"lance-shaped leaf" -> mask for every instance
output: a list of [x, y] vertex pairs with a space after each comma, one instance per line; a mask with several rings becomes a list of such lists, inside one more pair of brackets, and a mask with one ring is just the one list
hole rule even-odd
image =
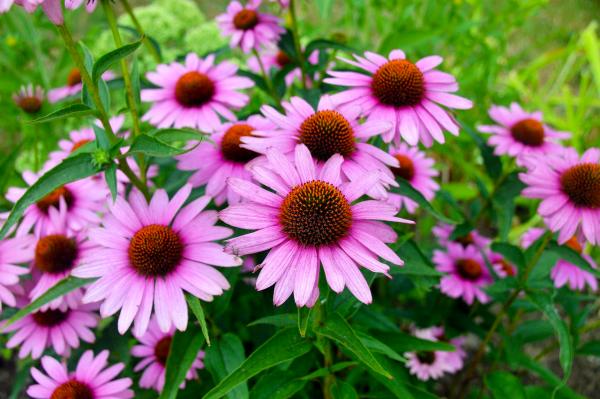
[[143, 36], [141, 39], [133, 43], [127, 44], [106, 54], [101, 57], [94, 63], [92, 71], [92, 78], [95, 84], [98, 80], [102, 74], [108, 70], [112, 65], [131, 54], [142, 44]]
[[188, 328], [185, 332], [176, 331], [171, 343], [166, 364], [164, 388], [158, 399], [172, 399], [176, 398], [180, 386], [184, 381], [187, 373], [191, 367], [198, 354], [204, 341], [203, 335], [196, 329], [192, 328]]
[[416, 202], [425, 210], [440, 221], [451, 224], [459, 224], [463, 222], [462, 218], [458, 217], [453, 218], [444, 215], [439, 211], [432, 206], [430, 202], [426, 200], [424, 196], [418, 191], [411, 186], [408, 182], [403, 179], [396, 179], [400, 187], [392, 187], [391, 190], [395, 193], [409, 198]]

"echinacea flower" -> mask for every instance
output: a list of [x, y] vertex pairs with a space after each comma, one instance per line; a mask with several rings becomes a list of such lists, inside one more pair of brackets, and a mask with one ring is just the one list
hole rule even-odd
[[412, 223], [408, 220], [397, 218], [395, 207], [380, 201], [373, 200], [357, 201], [380, 180], [379, 171], [372, 171], [362, 178], [343, 184], [340, 176], [343, 159], [341, 155], [335, 154], [317, 171], [318, 167], [306, 145], [300, 144], [296, 146], [293, 162], [276, 147], [267, 151], [268, 165], [252, 167], [255, 180], [274, 191], [269, 191], [245, 180], [229, 178], [229, 186], [248, 201], [227, 208], [220, 213], [221, 220], [233, 226], [257, 231], [227, 240], [226, 252], [241, 255], [251, 254], [269, 250], [263, 262], [256, 268], [261, 270], [256, 283], [257, 290], [263, 290], [275, 284], [274, 303], [281, 306], [293, 292], [296, 306], [313, 306], [319, 295], [318, 283], [321, 263], [324, 269], [326, 280], [333, 291], [339, 293], [346, 286], [357, 299], [367, 304], [372, 301], [370, 288], [358, 266], [388, 276], [389, 266], [379, 261], [378, 256], [395, 265], [403, 265], [402, 260], [385, 244], [395, 242], [397, 236], [393, 229], [381, 221]]
[[7, 11], [13, 3], [23, 7], [27, 12], [32, 13], [36, 10], [39, 5], [43, 11], [51, 22], [56, 25], [64, 25], [64, 18], [62, 10], [61, 0], [0, 0], [5, 4], [1, 8]]
[[85, 4], [86, 11], [90, 13], [93, 12], [100, 1], [98, 0], [65, 0], [65, 8], [70, 9], [75, 9], [79, 8], [82, 4]]
[[523, 110], [519, 104], [513, 102], [509, 108], [495, 105], [490, 108], [489, 115], [499, 125], [484, 125], [478, 126], [478, 130], [492, 135], [488, 140], [488, 144], [495, 147], [494, 154], [499, 155], [506, 154], [515, 157], [520, 165], [523, 157], [533, 154], [543, 155], [557, 150], [561, 145], [556, 142], [560, 139], [570, 138], [569, 132], [558, 132], [543, 123], [541, 112], [529, 113]]
[[248, 53], [254, 49], [258, 49], [262, 46], [276, 43], [284, 30], [278, 17], [268, 14], [259, 12], [258, 9], [263, 0], [250, 0], [244, 5], [237, 1], [230, 2], [225, 13], [216, 17], [216, 20], [219, 25], [224, 36], [231, 36], [230, 43], [231, 48], [240, 47], [244, 53]]
[[[272, 69], [281, 70], [289, 65], [293, 62], [292, 58], [285, 52], [275, 46], [266, 49], [259, 54], [259, 59], [255, 56], [248, 59], [247, 64], [250, 70], [258, 74], [262, 73], [260, 61], [267, 73]], [[284, 79], [287, 86], [291, 86], [294, 80], [301, 78], [302, 75], [300, 67], [295, 67], [287, 73]], [[307, 60], [310, 64], [317, 65], [319, 60], [319, 53], [316, 49], [310, 55]], [[307, 79], [307, 86], [311, 85], [310, 79]]]
[[[596, 291], [598, 287], [598, 283], [596, 277], [591, 273], [563, 259], [559, 259], [552, 269], [550, 275], [555, 287], [559, 288], [566, 285], [572, 290], [584, 291], [586, 285], [588, 285], [592, 291]], [[575, 235], [566, 241], [565, 245], [577, 252], [585, 259], [592, 268], [596, 269], [597, 265], [593, 258], [587, 254], [583, 253], [584, 242], [580, 241]], [[521, 237], [521, 245], [525, 248], [530, 246], [544, 234], [544, 229], [538, 228], [532, 228]]]
[[79, 359], [75, 371], [69, 373], [66, 365], [49, 356], [44, 356], [40, 362], [46, 374], [34, 367], [31, 368], [31, 374], [36, 383], [28, 387], [27, 393], [31, 398], [42, 399], [72, 398], [83, 399], [125, 399], [134, 397], [133, 391], [129, 388], [133, 381], [129, 378], [121, 378], [115, 379], [124, 368], [124, 364], [120, 363], [110, 366], [108, 362], [109, 353], [106, 349], [95, 356], [92, 351], [88, 349]]
[[451, 239], [455, 227], [451, 225], [443, 223], [439, 223], [437, 226], [433, 227], [432, 232], [437, 239], [440, 246], [445, 247], [452, 242], [458, 243], [464, 246], [474, 245], [476, 247], [481, 250], [487, 247], [490, 242], [489, 238], [485, 237], [475, 230], [473, 230], [465, 235]]
[[497, 253], [491, 252], [489, 255], [489, 260], [496, 274], [501, 278], [512, 277], [517, 274], [517, 270], [515, 266], [510, 263], [501, 255]]
[[[50, 103], [55, 103], [59, 101], [68, 97], [73, 96], [81, 92], [83, 85], [80, 71], [76, 68], [72, 68], [66, 78], [66, 86], [55, 88], [48, 91], [48, 99]], [[106, 71], [101, 77], [105, 81], [111, 80], [115, 78], [115, 74], [110, 71]]]
[[484, 259], [479, 250], [475, 246], [471, 245], [464, 247], [460, 244], [451, 242], [446, 245], [446, 251], [436, 250], [433, 255], [433, 260], [437, 270], [448, 274], [441, 278], [440, 287], [441, 292], [452, 298], [462, 298], [467, 304], [471, 305], [476, 297], [482, 303], [488, 302], [489, 298], [482, 289], [491, 283], [492, 279], [487, 267]]
[[425, 57], [414, 63], [406, 59], [404, 52], [398, 49], [390, 52], [388, 58], [372, 52], [366, 52], [363, 57], [354, 54], [355, 60], [340, 59], [363, 70], [368, 74], [345, 71], [329, 71], [330, 77], [323, 81], [330, 84], [352, 87], [350, 89], [334, 95], [334, 103], [351, 104], [361, 107], [370, 120], [382, 120], [392, 123], [392, 129], [382, 136], [385, 142], [393, 141], [399, 146], [401, 138], [411, 145], [415, 145], [420, 141], [428, 147], [435, 141], [444, 143], [445, 139], [442, 130], [447, 130], [454, 135], [458, 135], [459, 127], [455, 120], [439, 104], [448, 108], [467, 109], [472, 107], [471, 101], [450, 93], [459, 90], [454, 76], [434, 69], [443, 61], [442, 57], [436, 55]]
[[276, 127], [270, 130], [256, 131], [252, 137], [241, 138], [244, 147], [259, 153], [265, 154], [269, 148], [276, 148], [288, 156], [293, 156], [297, 144], [304, 144], [309, 150], [313, 159], [317, 161], [317, 170], [335, 154], [341, 155], [343, 159], [341, 169], [343, 179], [351, 181], [361, 178], [369, 171], [380, 171], [380, 181], [369, 190], [369, 195], [378, 199], [387, 198], [387, 186], [397, 184], [389, 167], [398, 167], [398, 161], [391, 155], [373, 145], [366, 143], [367, 139], [388, 129], [390, 125], [384, 122], [373, 121], [360, 124], [358, 120], [360, 109], [355, 107], [336, 107], [331, 101], [330, 96], [324, 95], [320, 100], [316, 110], [304, 100], [299, 97], [294, 97], [289, 101], [281, 104], [286, 111], [284, 116], [270, 106], [262, 106], [262, 112]]
[[141, 90], [142, 101], [154, 103], [149, 111], [144, 115], [143, 119], [160, 128], [173, 126], [177, 128], [186, 127], [194, 128], [206, 132], [213, 132], [221, 126], [219, 115], [230, 121], [235, 121], [236, 117], [231, 110], [243, 107], [248, 101], [248, 96], [237, 91], [250, 87], [254, 84], [250, 79], [236, 75], [238, 67], [231, 63], [226, 61], [215, 65], [215, 55], [212, 54], [201, 60], [196, 54], [191, 53], [186, 56], [185, 65], [177, 62], [158, 65], [157, 70], [146, 75], [147, 79], [159, 88]]
[[37, 114], [41, 109], [43, 104], [44, 98], [44, 92], [42, 88], [38, 86], [34, 87], [31, 83], [30, 85], [24, 86], [20, 88], [19, 92], [13, 95], [13, 99], [16, 105], [26, 113], [31, 114]]
[[[135, 357], [139, 357], [143, 359], [135, 366], [134, 371], [137, 372], [144, 370], [140, 379], [139, 384], [141, 388], [152, 388], [159, 392], [163, 389], [165, 381], [166, 368], [165, 368], [175, 330], [171, 328], [166, 332], [162, 332], [159, 327], [155, 317], [153, 317], [150, 322], [148, 329], [143, 335], [137, 338], [140, 344], [134, 346], [131, 350], [131, 354]], [[205, 367], [202, 361], [204, 357], [204, 351], [199, 351], [189, 370], [186, 372], [186, 380], [192, 380], [198, 378], [197, 370]], [[185, 388], [185, 382], [183, 382], [181, 388]]]
[[206, 185], [205, 193], [214, 198], [216, 205], [222, 205], [226, 199], [228, 204], [233, 205], [239, 202], [241, 197], [227, 186], [228, 177], [236, 177], [251, 181], [252, 177], [250, 172], [246, 169], [246, 165], [260, 154], [240, 146], [242, 138], [252, 136], [254, 131], [270, 129], [274, 127], [272, 123], [258, 115], [252, 115], [247, 120], [223, 124], [216, 132], [212, 134], [209, 141], [204, 141], [199, 144], [191, 151], [177, 157], [178, 161], [178, 168], [182, 170], [191, 170], [195, 172], [189, 177], [189, 183], [196, 187]]
[[[391, 169], [396, 178], [403, 179], [419, 192], [429, 201], [433, 199], [439, 186], [433, 178], [440, 173], [434, 167], [434, 160], [428, 157], [416, 147], [410, 147], [403, 142], [396, 148], [391, 145], [388, 152], [398, 160], [399, 166]], [[393, 193], [388, 194], [389, 202], [400, 208], [405, 207], [409, 213], [414, 213], [418, 206], [416, 202], [406, 197]]]
[[17, 265], [29, 262], [33, 259], [34, 245], [34, 237], [29, 235], [22, 235], [9, 239], [4, 239], [0, 241], [0, 311], [2, 311], [2, 304], [14, 307], [16, 304], [13, 288], [19, 285], [19, 276], [27, 274], [29, 269]]
[[527, 166], [528, 171], [519, 175], [520, 179], [528, 186], [521, 192], [524, 197], [542, 199], [537, 211], [543, 218], [546, 224], [552, 232], [558, 232], [558, 243], [563, 244], [572, 237], [581, 233], [590, 244], [600, 244], [600, 188], [600, 150], [596, 148], [590, 148], [580, 157], [573, 148], [566, 148], [562, 151], [537, 157], [531, 156]]
[[100, 310], [102, 317], [111, 316], [120, 310], [117, 329], [123, 335], [135, 319], [134, 332], [139, 337], [147, 330], [153, 308], [161, 331], [167, 332], [173, 324], [179, 330], [185, 330], [188, 322], [188, 313], [184, 290], [205, 301], [210, 301], [229, 287], [228, 280], [211, 265], [227, 267], [242, 265], [241, 259], [223, 252], [223, 247], [213, 241], [224, 239], [232, 234], [232, 229], [216, 226], [217, 216], [215, 211], [202, 211], [211, 199], [207, 196], [200, 197], [183, 207], [191, 192], [191, 185], [184, 185], [170, 201], [164, 189], [156, 190], [149, 204], [139, 191], [132, 189], [128, 201], [119, 195], [103, 220], [103, 227], [90, 230], [89, 239], [98, 246], [72, 274], [81, 278], [95, 277], [100, 278], [89, 286], [83, 299], [85, 303], [103, 301]]

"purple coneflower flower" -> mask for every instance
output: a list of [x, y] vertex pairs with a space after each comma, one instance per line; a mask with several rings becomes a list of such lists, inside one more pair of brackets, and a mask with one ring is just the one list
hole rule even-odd
[[12, 307], [16, 306], [16, 302], [13, 290], [18, 287], [19, 281], [19, 276], [28, 274], [28, 269], [17, 265], [27, 262], [30, 262], [33, 258], [35, 240], [33, 236], [27, 235], [23, 235], [8, 239], [4, 239], [0, 241], [0, 312], [2, 309], [2, 303]]
[[38, 86], [34, 86], [30, 83], [29, 85], [21, 87], [18, 93], [12, 96], [15, 104], [25, 112], [29, 114], [36, 114], [41, 110], [45, 96], [42, 88]]
[[[271, 69], [280, 70], [293, 62], [290, 56], [282, 50], [274, 46], [268, 48], [261, 52], [259, 56], [264, 68], [268, 73]], [[288, 72], [284, 79], [287, 86], [291, 86], [294, 80], [301, 78], [301, 71], [299, 67], [297, 67]], [[256, 56], [254, 56], [248, 59], [247, 64], [250, 70], [258, 74], [262, 73], [259, 61]], [[316, 49], [308, 58], [308, 62], [314, 65], [317, 65], [319, 60], [319, 53]], [[309, 80], [306, 85], [310, 86], [311, 82]]]
[[501, 255], [497, 253], [491, 252], [489, 255], [489, 260], [496, 274], [501, 278], [512, 277], [517, 274], [517, 270], [515, 266], [510, 263]]
[[443, 223], [440, 223], [431, 230], [437, 239], [440, 246], [445, 247], [450, 243], [455, 242], [465, 246], [473, 245], [481, 250], [487, 247], [490, 243], [490, 239], [481, 235], [480, 233], [474, 230], [463, 236], [460, 236], [453, 239], [450, 238], [454, 230], [455, 226]]
[[302, 144], [296, 146], [293, 162], [276, 147], [267, 151], [268, 165], [252, 167], [255, 180], [273, 190], [269, 191], [245, 180], [233, 178], [229, 179], [230, 188], [249, 201], [229, 207], [221, 212], [220, 219], [233, 226], [257, 231], [228, 240], [226, 247], [227, 252], [242, 255], [270, 250], [261, 265], [256, 285], [258, 290], [263, 290], [275, 284], [274, 303], [281, 306], [293, 292], [297, 306], [313, 306], [319, 296], [318, 281], [322, 263], [327, 282], [334, 292], [340, 293], [345, 287], [363, 303], [370, 303], [372, 298], [369, 286], [358, 266], [362, 266], [374, 272], [388, 276], [389, 266], [379, 261], [378, 256], [395, 265], [403, 265], [402, 260], [385, 244], [395, 242], [397, 236], [394, 230], [380, 221], [407, 223], [413, 222], [395, 217], [396, 211], [392, 205], [373, 200], [357, 201], [380, 180], [380, 172], [372, 171], [362, 178], [343, 184], [340, 176], [343, 159], [339, 154], [334, 155], [319, 169], [308, 148]]
[[[48, 99], [50, 103], [55, 103], [59, 101], [68, 97], [73, 96], [81, 92], [83, 85], [80, 71], [76, 68], [72, 68], [69, 73], [66, 80], [67, 85], [62, 87], [55, 88], [48, 91]], [[102, 79], [106, 81], [114, 79], [115, 75], [111, 71], [107, 71], [102, 75]]]

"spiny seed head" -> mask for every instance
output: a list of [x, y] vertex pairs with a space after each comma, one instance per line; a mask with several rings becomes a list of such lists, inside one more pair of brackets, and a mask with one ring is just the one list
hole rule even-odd
[[259, 155], [253, 151], [240, 147], [242, 137], [251, 136], [254, 129], [252, 126], [244, 123], [238, 123], [230, 127], [225, 133], [221, 142], [221, 151], [224, 157], [225, 158], [231, 161], [241, 163], [245, 163], [253, 159]]
[[434, 363], [436, 358], [435, 352], [431, 351], [420, 351], [416, 353], [416, 355], [419, 361], [424, 364], [429, 364], [429, 365]]
[[297, 186], [291, 190], [282, 203], [279, 218], [284, 232], [292, 239], [303, 245], [317, 247], [335, 243], [347, 235], [352, 224], [352, 214], [350, 205], [340, 190], [331, 184], [320, 180], [315, 180]]
[[478, 279], [483, 273], [482, 267], [479, 262], [473, 259], [467, 259], [461, 259], [456, 262], [457, 271], [460, 276], [467, 280], [473, 281]]
[[154, 354], [158, 362], [165, 367], [167, 360], [170, 350], [172, 340], [172, 336], [165, 336], [156, 343], [154, 350]]
[[82, 139], [84, 140], [80, 140], [74, 143], [71, 149], [71, 153], [75, 152], [76, 150], [93, 141], [94, 140], [86, 139]]
[[50, 398], [51, 399], [95, 399], [95, 396], [91, 388], [86, 384], [73, 379], [62, 384], [55, 389]]
[[79, 69], [75, 68], [73, 68], [69, 73], [67, 77], [67, 85], [70, 86], [74, 86], [81, 83], [82, 81], [81, 75]]
[[474, 240], [473, 235], [472, 233], [468, 233], [467, 235], [461, 236], [454, 239], [453, 241], [458, 243], [462, 245], [464, 247], [474, 244]]
[[234, 16], [233, 23], [236, 28], [242, 30], [249, 30], [254, 28], [259, 22], [259, 17], [257, 12], [253, 10], [249, 9], [243, 9]]
[[570, 168], [565, 171], [560, 178], [560, 182], [563, 193], [567, 195], [572, 203], [578, 207], [596, 209], [600, 208], [600, 164], [590, 163], [581, 163]]
[[136, 232], [132, 238], [129, 245], [128, 252], [129, 258], [132, 266], [140, 275], [154, 277], [167, 275], [177, 267], [182, 258], [184, 246], [178, 234], [168, 226], [153, 224], [145, 226]]
[[501, 269], [505, 272], [507, 276], [513, 276], [515, 275], [515, 271], [513, 267], [507, 262], [503, 259], [501, 259], [496, 262], [495, 263], [495, 264], [500, 266]]
[[205, 74], [195, 71], [190, 71], [181, 76], [177, 82], [175, 88], [175, 97], [179, 104], [185, 107], [195, 107], [203, 105], [210, 101], [215, 93], [215, 86], [213, 81]]
[[583, 250], [583, 248], [576, 236], [573, 236], [564, 244], [573, 250], [581, 254]]
[[541, 122], [532, 118], [528, 118], [520, 121], [513, 125], [510, 130], [512, 137], [517, 141], [525, 145], [532, 147], [536, 147], [541, 146], [544, 142], [544, 128]]
[[402, 154], [396, 154], [395, 157], [399, 162], [400, 167], [395, 167], [391, 168], [391, 169], [395, 176], [403, 179], [410, 182], [414, 177], [415, 173], [414, 164], [411, 158]]
[[62, 323], [68, 318], [70, 310], [62, 311], [59, 309], [49, 309], [45, 311], [39, 311], [32, 314], [33, 319], [37, 325], [45, 327], [52, 327], [58, 325]]
[[417, 66], [411, 62], [406, 60], [391, 60], [379, 68], [372, 76], [372, 90], [374, 95], [381, 103], [395, 107], [412, 106], [419, 104], [424, 96], [425, 91], [423, 74]]
[[63, 197], [68, 209], [73, 205], [74, 201], [74, 197], [68, 188], [62, 185], [41, 199], [36, 204], [39, 210], [45, 214], [48, 214], [49, 207], [59, 208], [60, 200]]
[[35, 264], [36, 268], [45, 273], [55, 274], [59, 274], [72, 269], [77, 258], [78, 254], [78, 248], [76, 242], [72, 239], [61, 234], [52, 234], [40, 238], [36, 245], [35, 252]]
[[355, 149], [355, 145], [354, 132], [349, 122], [341, 113], [331, 110], [323, 110], [315, 113], [306, 119], [301, 125], [299, 129], [299, 136], [300, 142], [306, 145], [311, 152], [312, 156], [322, 161], [328, 160], [332, 155], [337, 154], [344, 156], [348, 156], [354, 153]]
[[291, 63], [291, 58], [284, 51], [280, 50], [279, 50], [276, 56], [276, 62], [279, 67], [282, 68]]
[[17, 106], [25, 112], [29, 114], [36, 114], [41, 110], [42, 106], [42, 100], [35, 96], [26, 96], [18, 99]]

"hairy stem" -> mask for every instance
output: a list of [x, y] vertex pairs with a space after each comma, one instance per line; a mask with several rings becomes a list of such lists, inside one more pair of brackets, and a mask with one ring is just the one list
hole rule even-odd
[[142, 26], [136, 16], [128, 0], [121, 0], [124, 8], [131, 19], [136, 29], [140, 35], [144, 37], [144, 43], [147, 48], [156, 62], [159, 63], [161, 62], [161, 57], [156, 48], [152, 43], [148, 36], [146, 36], [145, 32]]

